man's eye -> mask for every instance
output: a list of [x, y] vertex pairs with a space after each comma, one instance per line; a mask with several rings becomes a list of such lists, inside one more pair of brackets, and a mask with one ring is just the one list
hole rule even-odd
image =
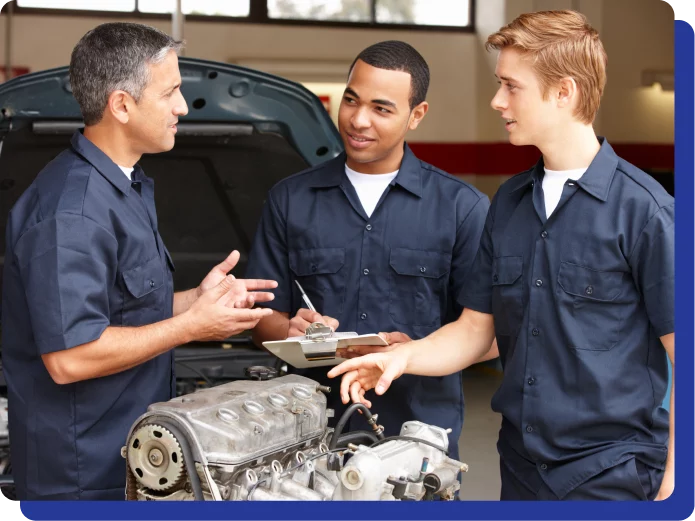
[[389, 114], [392, 112], [382, 107], [377, 107], [377, 111], [381, 112], [382, 113]]
[[348, 97], [344, 97], [344, 101], [347, 103], [353, 103], [356, 101], [353, 99]]

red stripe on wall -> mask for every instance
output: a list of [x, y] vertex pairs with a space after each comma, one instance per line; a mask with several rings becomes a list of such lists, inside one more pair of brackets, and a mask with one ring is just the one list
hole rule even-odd
[[[413, 151], [419, 158], [448, 172], [454, 174], [511, 175], [524, 171], [533, 166], [541, 155], [538, 149], [532, 146], [515, 146], [508, 143], [440, 143], [419, 142], [409, 144]], [[674, 146], [670, 144], [630, 143], [610, 143], [616, 153], [625, 160], [644, 170], [661, 171], [674, 171]]]

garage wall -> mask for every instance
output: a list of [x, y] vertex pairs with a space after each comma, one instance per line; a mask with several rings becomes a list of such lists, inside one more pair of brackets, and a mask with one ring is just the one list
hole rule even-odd
[[[608, 84], [600, 113], [595, 125], [598, 133], [642, 151], [642, 168], [670, 167], [663, 164], [664, 147], [673, 144], [673, 94], [640, 86], [641, 71], [648, 68], [673, 69], [673, 14], [669, 5], [659, 0], [478, 0], [476, 12], [477, 33], [452, 33], [263, 25], [187, 21], [185, 29], [186, 56], [234, 62], [267, 70], [296, 80], [341, 82], [355, 54], [372, 43], [386, 39], [400, 39], [409, 42], [423, 54], [431, 67], [430, 112], [409, 141], [422, 144], [418, 151], [434, 162], [440, 158], [444, 166], [454, 173], [496, 175], [519, 171], [527, 166], [529, 154], [515, 149], [501, 155], [509, 160], [484, 172], [477, 165], [483, 163], [488, 149], [475, 148], [480, 143], [506, 143], [506, 132], [489, 104], [497, 86], [494, 76], [495, 55], [484, 52], [485, 37], [523, 12], [570, 7], [584, 12], [601, 33], [609, 56]], [[111, 18], [64, 16], [14, 15], [13, 64], [28, 66], [33, 71], [67, 64], [72, 48], [82, 34], [97, 24], [115, 20]], [[469, 177], [487, 191], [494, 190], [504, 176], [480, 182], [479, 177]], [[0, 17], [0, 61], [4, 55], [5, 15]], [[144, 22], [170, 32], [171, 22], [151, 19]], [[649, 146], [663, 147], [651, 154]], [[481, 157], [468, 162], [472, 153]]]

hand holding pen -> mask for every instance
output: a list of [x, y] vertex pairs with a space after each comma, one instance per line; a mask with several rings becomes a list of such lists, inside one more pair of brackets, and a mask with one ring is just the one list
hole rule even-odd
[[311, 323], [318, 322], [330, 326], [335, 332], [339, 325], [338, 320], [329, 316], [324, 316], [317, 312], [308, 296], [304, 291], [299, 282], [295, 280], [295, 282], [300, 291], [303, 300], [308, 308], [300, 308], [294, 317], [290, 320], [289, 324], [288, 337], [301, 336], [305, 335], [306, 329]]

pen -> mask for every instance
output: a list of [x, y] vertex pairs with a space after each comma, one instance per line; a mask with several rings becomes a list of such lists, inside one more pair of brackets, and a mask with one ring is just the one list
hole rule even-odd
[[315, 308], [301, 286], [297, 280], [295, 280], [295, 282], [299, 289], [302, 295], [303, 300], [311, 311], [316, 312]]

